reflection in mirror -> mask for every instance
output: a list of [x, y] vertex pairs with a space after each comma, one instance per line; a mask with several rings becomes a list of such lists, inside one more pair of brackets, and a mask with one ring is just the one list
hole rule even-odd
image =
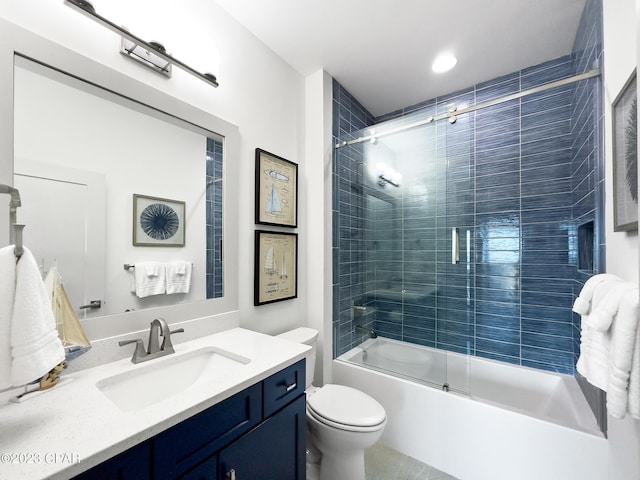
[[[25, 224], [25, 244], [30, 248], [44, 273], [55, 263], [72, 303], [80, 318], [86, 318], [221, 297], [223, 293], [222, 246], [223, 136], [16, 55], [14, 70], [14, 185], [21, 191], [22, 203], [20, 222]], [[135, 223], [133, 198], [135, 194], [185, 203], [184, 213], [179, 219], [185, 226], [185, 246], [170, 246], [171, 241], [153, 246], [134, 246], [132, 240]], [[177, 261], [192, 267], [188, 292], [140, 297], [140, 287], [136, 295], [135, 268], [125, 269], [125, 264], [157, 262], [161, 266]], [[96, 300], [101, 300], [100, 308], [83, 308]]]

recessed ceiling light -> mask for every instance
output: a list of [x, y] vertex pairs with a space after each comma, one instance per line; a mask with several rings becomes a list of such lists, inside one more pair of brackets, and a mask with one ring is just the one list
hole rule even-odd
[[457, 58], [450, 54], [442, 54], [436, 58], [432, 66], [432, 70], [437, 73], [442, 73], [451, 70], [457, 63]]

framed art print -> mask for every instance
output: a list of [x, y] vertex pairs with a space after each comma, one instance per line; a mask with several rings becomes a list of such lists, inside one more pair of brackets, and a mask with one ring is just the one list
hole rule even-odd
[[290, 299], [297, 297], [297, 234], [265, 231], [255, 231], [255, 264], [254, 287], [254, 306]]
[[185, 202], [156, 197], [134, 194], [133, 199], [133, 246], [150, 246], [181, 247], [185, 245]]
[[638, 231], [638, 177], [637, 138], [637, 108], [636, 75], [635, 69], [620, 93], [612, 103], [613, 123], [613, 144], [614, 148], [613, 165], [614, 227], [614, 231]]
[[255, 223], [260, 224], [293, 227], [297, 227], [297, 164], [258, 148], [256, 148], [256, 216]]

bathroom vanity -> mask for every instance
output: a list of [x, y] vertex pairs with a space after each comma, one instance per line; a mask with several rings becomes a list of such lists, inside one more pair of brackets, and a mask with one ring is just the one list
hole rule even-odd
[[[0, 471], [9, 478], [145, 479], [236, 479], [253, 478], [305, 479], [305, 346], [239, 328], [229, 330], [175, 346], [176, 354], [135, 366], [127, 359], [103, 365], [74, 374], [75, 380], [22, 403], [10, 403], [4, 395], [0, 407], [0, 450], [5, 456]], [[177, 394], [159, 387], [157, 396], [153, 396], [154, 387], [146, 384], [157, 372], [172, 380], [172, 367], [185, 370], [202, 369], [202, 374]], [[117, 390], [122, 384], [135, 400], [126, 395], [119, 397]], [[134, 389], [141, 384], [149, 394]], [[223, 360], [225, 355], [239, 360]], [[28, 453], [32, 463], [26, 463]]]
[[110, 478], [138, 480], [149, 478], [156, 480], [185, 479], [215, 479], [244, 478], [305, 479], [305, 413], [304, 378], [305, 372], [304, 359], [260, 382], [190, 418], [171, 428], [76, 477], [77, 480], [102, 480]]

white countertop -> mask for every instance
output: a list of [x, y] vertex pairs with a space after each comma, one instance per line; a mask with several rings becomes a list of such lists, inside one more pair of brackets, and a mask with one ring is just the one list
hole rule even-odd
[[0, 395], [0, 478], [4, 480], [66, 479], [78, 474], [239, 392], [303, 358], [310, 347], [241, 328], [235, 328], [174, 346], [177, 355], [209, 346], [235, 353], [251, 360], [245, 367], [228, 375], [216, 376], [215, 382], [202, 378], [181, 393], [139, 410], [123, 412], [96, 388], [97, 381], [116, 374], [166, 360], [168, 356], [135, 365], [128, 358], [61, 377], [74, 379], [20, 403], [8, 402], [17, 392], [5, 392]]

